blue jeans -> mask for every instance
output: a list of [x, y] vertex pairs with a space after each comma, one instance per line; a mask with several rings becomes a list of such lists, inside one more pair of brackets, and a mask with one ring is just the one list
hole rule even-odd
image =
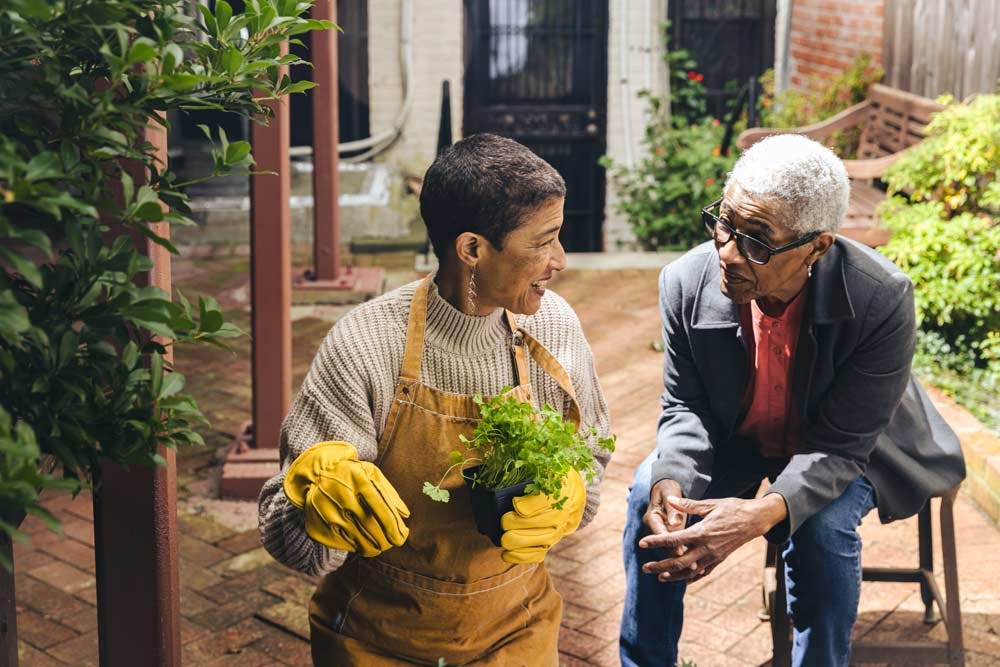
[[[852, 629], [856, 618], [861, 582], [861, 542], [856, 530], [862, 519], [875, 505], [874, 490], [866, 478], [860, 477], [836, 500], [803, 523], [791, 538], [784, 552], [789, 611], [794, 625], [792, 664], [798, 667], [843, 666], [849, 663]], [[641, 519], [648, 505], [652, 462], [656, 456], [654, 451], [637, 469], [629, 495], [627, 520], [623, 540], [623, 553], [626, 576], [626, 592], [620, 638], [620, 656], [623, 667], [670, 667], [677, 663], [677, 648], [683, 624], [683, 602], [686, 586], [684, 582], [659, 583], [655, 575], [641, 572], [644, 563], [665, 558], [660, 550], [638, 549], [637, 541], [648, 532]], [[775, 473], [764, 459], [729, 465], [717, 458], [717, 466], [704, 498], [753, 497], [763, 479]]]

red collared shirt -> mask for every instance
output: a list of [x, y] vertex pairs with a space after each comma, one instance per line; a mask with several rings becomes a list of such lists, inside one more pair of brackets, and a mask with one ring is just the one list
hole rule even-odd
[[759, 444], [761, 455], [767, 457], [789, 457], [797, 451], [801, 433], [801, 425], [790, 391], [793, 363], [806, 302], [805, 288], [786, 307], [783, 313], [777, 317], [771, 317], [762, 312], [755, 300], [740, 309], [741, 320], [747, 341], [747, 348], [751, 360], [747, 390], [744, 400], [750, 407], [736, 432], [753, 440]]

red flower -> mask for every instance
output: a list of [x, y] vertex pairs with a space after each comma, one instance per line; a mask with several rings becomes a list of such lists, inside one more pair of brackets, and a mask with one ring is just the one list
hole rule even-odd
[[706, 179], [705, 180], [705, 184], [706, 186], [710, 186], [714, 184], [716, 179], [712, 178], [708, 178]]
[[696, 80], [698, 76], [701, 76], [697, 72], [692, 70], [687, 72], [687, 76], [688, 80]]
[[720, 126], [721, 122], [718, 118], [713, 118], [712, 120], [712, 124], [715, 128], [716, 127]]
[[699, 73], [696, 76], [695, 80], [700, 83], [704, 81], [704, 77], [703, 74]]
[[662, 155], [665, 153], [665, 149], [662, 147], [656, 147], [655, 150], [655, 154], [658, 155]]

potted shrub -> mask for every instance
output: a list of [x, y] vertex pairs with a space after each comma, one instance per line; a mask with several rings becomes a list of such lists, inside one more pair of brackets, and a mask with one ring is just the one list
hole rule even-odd
[[[279, 45], [311, 30], [333, 28], [333, 23], [308, 19], [309, 1], [255, 0], [236, 12], [226, 0], [198, 4], [174, 0], [91, 0], [87, 2], [6, 0], [0, 4], [0, 540], [28, 541], [16, 525], [27, 512], [58, 530], [59, 520], [42, 506], [38, 494], [45, 489], [76, 491], [91, 484], [99, 493], [101, 465], [163, 465], [160, 448], [203, 443], [195, 427], [203, 418], [168, 352], [172, 346], [208, 343], [219, 345], [242, 332], [224, 318], [217, 302], [206, 295], [192, 305], [179, 291], [174, 295], [143, 282], [154, 267], [135, 240], [149, 240], [177, 254], [162, 225], [193, 225], [187, 189], [196, 181], [182, 182], [148, 139], [169, 126], [167, 115], [211, 109], [262, 122], [273, 113], [267, 102], [313, 86], [281, 75], [279, 65], [306, 65], [299, 56], [283, 54]], [[249, 173], [254, 163], [250, 144], [202, 127], [213, 145], [210, 177]], [[0, 549], [0, 564], [9, 574], [13, 565]], [[185, 13], [197, 7], [198, 18]]]
[[[423, 491], [434, 500], [448, 502], [451, 494], [441, 486], [453, 469], [460, 468], [472, 495], [473, 511], [479, 531], [489, 536], [496, 546], [500, 546], [500, 516], [513, 509], [513, 497], [545, 493], [555, 498], [554, 506], [560, 509], [567, 499], [561, 492], [564, 477], [572, 469], [578, 471], [588, 483], [593, 481], [595, 473], [595, 459], [586, 438], [596, 436], [596, 428], [588, 427], [578, 430], [575, 424], [564, 420], [560, 412], [547, 405], [540, 410], [504, 393], [487, 400], [477, 395], [474, 399], [481, 412], [481, 419], [470, 438], [459, 436], [466, 452], [451, 451], [451, 465], [436, 485], [425, 481]], [[613, 436], [597, 439], [598, 447], [613, 452], [615, 440]]]

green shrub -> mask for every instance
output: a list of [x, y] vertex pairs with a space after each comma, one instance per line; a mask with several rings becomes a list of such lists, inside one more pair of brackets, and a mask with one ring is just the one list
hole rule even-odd
[[[246, 13], [235, 13], [225, 0], [216, 0], [214, 12], [195, 2], [201, 13], [196, 19], [184, 14], [185, 0], [48, 0], [6, 0], [0, 10], [0, 511], [0, 529], [18, 541], [27, 538], [12, 525], [26, 512], [38, 515], [56, 530], [59, 522], [38, 504], [38, 490], [49, 486], [75, 491], [87, 483], [99, 484], [101, 463], [161, 465], [158, 447], [201, 442], [193, 427], [202, 417], [192, 397], [184, 393], [184, 377], [170, 364], [169, 345], [214, 342], [242, 333], [225, 321], [216, 301], [204, 296], [193, 307], [179, 292], [175, 302], [160, 288], [137, 286], [136, 281], [153, 266], [135, 247], [133, 238], [152, 241], [176, 253], [170, 241], [154, 232], [151, 223], [193, 224], [183, 187], [143, 137], [151, 122], [165, 128], [165, 112], [210, 108], [252, 118], [271, 113], [263, 102], [311, 86], [278, 76], [278, 64], [299, 64], [300, 58], [280, 55], [280, 43], [294, 35], [331, 25], [304, 17], [311, 3], [292, 0], [250, 0]], [[253, 163], [248, 141], [230, 142], [220, 133], [214, 153], [214, 174], [246, 173]], [[41, 455], [54, 455], [61, 465], [61, 477], [38, 468]]]
[[653, 250], [662, 248], [687, 249], [707, 238], [699, 217], [699, 210], [721, 196], [724, 179], [736, 160], [729, 149], [721, 151], [724, 128], [720, 120], [706, 115], [705, 93], [702, 74], [697, 72], [695, 63], [684, 50], [669, 51], [666, 57], [671, 73], [671, 94], [669, 99], [646, 92], [641, 93], [649, 105], [649, 120], [642, 139], [642, 158], [631, 168], [617, 164], [607, 157], [602, 158], [602, 164], [609, 169], [617, 197], [616, 209], [626, 216], [639, 243], [644, 249]]
[[978, 415], [996, 426], [1000, 413], [995, 406], [995, 390], [1000, 384], [1000, 185], [996, 182], [1000, 169], [1000, 95], [983, 95], [968, 104], [954, 104], [937, 114], [928, 126], [928, 138], [907, 152], [885, 175], [890, 194], [894, 194], [880, 209], [881, 220], [894, 232], [891, 241], [881, 250], [912, 278], [915, 286], [915, 304], [920, 331], [916, 364], [919, 370]]
[[[762, 127], [788, 128], [809, 125], [826, 119], [845, 109], [866, 99], [871, 84], [879, 82], [885, 73], [866, 53], [854, 59], [848, 69], [828, 81], [817, 82], [815, 78], [811, 79], [805, 90], [789, 89], [777, 94], [773, 70], [768, 70], [761, 78], [762, 94], [758, 102]], [[828, 143], [842, 158], [853, 158], [856, 153], [860, 132], [857, 127], [835, 133]]]
[[[906, 155], [887, 170], [884, 178], [890, 193], [906, 193], [915, 201], [935, 200], [942, 203], [948, 216], [963, 212], [982, 213], [995, 215], [1000, 212], [1000, 95], [980, 95], [968, 104], [951, 104], [933, 117], [926, 129], [927, 137], [908, 151]], [[947, 103], [952, 100], [945, 96], [942, 101]]]

